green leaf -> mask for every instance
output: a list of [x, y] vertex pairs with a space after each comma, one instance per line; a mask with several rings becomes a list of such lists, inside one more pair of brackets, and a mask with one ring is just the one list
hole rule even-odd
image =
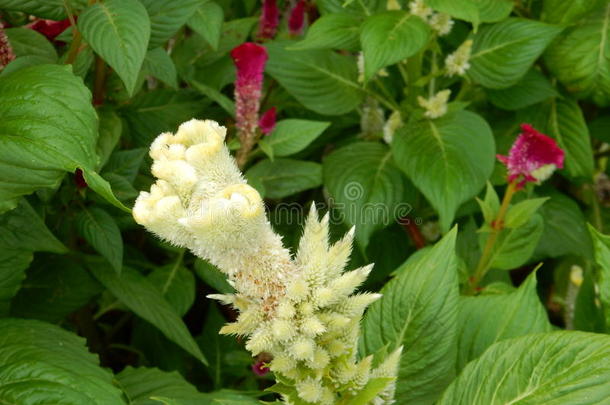
[[335, 49], [342, 50], [357, 51], [360, 47], [359, 35], [361, 19], [355, 15], [345, 14], [329, 14], [321, 17], [312, 24], [307, 31], [305, 38], [291, 47], [290, 49], [299, 49], [303, 50], [310, 49]]
[[[518, 267], [526, 263], [530, 259], [543, 232], [544, 228], [544, 223], [540, 214], [534, 214], [530, 220], [524, 225], [520, 227], [502, 230], [493, 248], [489, 263], [491, 268], [506, 270], [510, 270]], [[488, 236], [488, 232], [480, 233], [480, 246], [483, 247]]]
[[164, 48], [156, 48], [148, 51], [143, 62], [142, 69], [154, 77], [162, 81], [171, 87], [176, 89], [178, 86], [176, 69], [174, 63]]
[[477, 358], [492, 344], [501, 340], [539, 332], [547, 332], [551, 330], [551, 326], [547, 318], [546, 310], [538, 297], [536, 287], [536, 272], [530, 274], [526, 280], [516, 291], [506, 294], [460, 297], [458, 331], [458, 370], [462, 369], [467, 363]]
[[234, 101], [219, 91], [211, 87], [199, 82], [195, 80], [189, 80], [189, 84], [195, 89], [221, 106], [231, 117], [235, 117], [235, 105]]
[[595, 261], [599, 269], [598, 277], [599, 295], [602, 304], [606, 322], [606, 327], [610, 326], [610, 236], [602, 234], [590, 225], [589, 226], [589, 231], [593, 240]]
[[260, 140], [273, 150], [273, 156], [286, 156], [294, 154], [304, 149], [314, 140], [321, 135], [323, 131], [329, 127], [330, 122], [325, 122], [296, 119], [288, 119], [277, 122], [276, 126], [270, 135]]
[[212, 1], [208, 1], [198, 7], [187, 22], [188, 27], [203, 37], [207, 43], [211, 46], [213, 50], [217, 50], [221, 36], [224, 19], [224, 11], [219, 5]]
[[500, 203], [499, 198], [495, 190], [490, 182], [487, 182], [486, 192], [485, 195], [484, 200], [476, 199], [481, 209], [486, 224], [490, 224], [494, 221], [496, 217], [500, 207]]
[[496, 89], [506, 88], [516, 84], [528, 71], [536, 59], [540, 56], [547, 46], [560, 32], [561, 28], [540, 22], [518, 18], [509, 18], [499, 23], [483, 27], [473, 38], [472, 55], [470, 59], [471, 66], [467, 73], [470, 78], [485, 87]]
[[115, 70], [123, 82], [130, 96], [134, 93], [136, 83], [146, 52], [150, 35], [150, 20], [146, 10], [138, 0], [109, 0], [102, 3], [95, 3], [84, 11], [78, 18], [78, 28], [87, 42], [93, 49], [98, 54]]
[[541, 102], [553, 97], [558, 97], [559, 94], [544, 75], [536, 69], [532, 68], [514, 85], [508, 88], [495, 90], [489, 89], [487, 93], [491, 102], [498, 107], [507, 110], [518, 110]]
[[161, 0], [139, 0], [144, 6], [150, 17], [151, 30], [150, 33], [150, 42], [148, 45], [150, 49], [160, 47], [177, 32], [190, 18], [201, 3], [201, 0], [175, 0], [171, 1]]
[[343, 115], [353, 110], [361, 103], [363, 92], [357, 82], [357, 67], [353, 58], [338, 54], [330, 50], [320, 50], [290, 51], [285, 49], [286, 45], [293, 44], [291, 42], [271, 43], [265, 45], [268, 51], [269, 57], [266, 67], [266, 72], [279, 82], [286, 90], [308, 109], [324, 115]]
[[117, 198], [114, 194], [109, 183], [97, 173], [91, 170], [83, 170], [83, 175], [86, 182], [89, 187], [101, 196], [107, 201], [116, 207], [130, 214], [130, 209], [124, 206]]
[[495, 22], [503, 20], [510, 15], [513, 7], [513, 2], [509, 0], [426, 0], [427, 5], [438, 11], [446, 13], [456, 18], [471, 22], [476, 26], [482, 22]]
[[170, 340], [174, 342], [203, 363], [208, 364], [186, 326], [173, 308], [165, 299], [154, 285], [145, 277], [136, 271], [128, 267], [124, 267], [120, 276], [107, 267], [104, 262], [91, 258], [88, 262], [88, 268], [93, 274], [104, 286], [133, 312], [156, 327]]
[[157, 405], [160, 403], [150, 398], [153, 397], [169, 397], [173, 399], [180, 400], [189, 399], [193, 400], [198, 398], [203, 401], [203, 394], [199, 393], [195, 387], [188, 382], [176, 371], [170, 372], [164, 371], [154, 368], [148, 368], [142, 367], [134, 368], [129, 366], [116, 375], [116, 379], [130, 401], [129, 405]]
[[467, 365], [445, 392], [437, 405], [464, 405], [481, 404], [490, 405], [513, 404], [568, 404], [591, 405], [605, 403], [610, 396], [610, 385], [606, 384], [610, 377], [610, 336], [597, 334], [569, 331], [560, 331], [550, 333], [530, 335], [498, 342], [492, 346], [479, 358]]
[[352, 398], [350, 400], [350, 405], [366, 405], [370, 404], [391, 382], [395, 380], [394, 378], [380, 377], [373, 377], [375, 378], [370, 378], [366, 385]]
[[22, 287], [11, 302], [11, 315], [23, 318], [31, 318], [54, 323], [58, 323], [65, 319], [68, 315], [88, 304], [94, 297], [102, 292], [103, 288], [81, 265], [65, 256], [45, 256], [37, 257], [28, 272]]
[[383, 0], [360, 0], [356, 1], [350, 0], [317, 0], [316, 5], [323, 16], [327, 14], [344, 13], [360, 16], [367, 16], [373, 14], [378, 11], [385, 10], [387, 1]]
[[[0, 168], [6, 180], [0, 180], [0, 207], [20, 196], [29, 194], [41, 188], [56, 188], [66, 172], [73, 172], [78, 168], [94, 177], [93, 169], [97, 164], [97, 157], [95, 151], [97, 128], [97, 116], [91, 104], [91, 94], [80, 79], [72, 74], [68, 67], [53, 65], [42, 65], [25, 68], [0, 78], [0, 92], [2, 99], [0, 114], [3, 118], [0, 124]], [[100, 188], [96, 185], [95, 191], [99, 192]]]
[[381, 290], [383, 297], [369, 308], [364, 318], [360, 346], [361, 354], [373, 354], [387, 345], [388, 353], [403, 345], [404, 351], [401, 358], [396, 386], [396, 402], [400, 404], [414, 404], [421, 405], [432, 404], [453, 378], [455, 373], [457, 342], [458, 300], [459, 296], [455, 247], [456, 230], [455, 228], [439, 242], [415, 261], [409, 263]]
[[235, 293], [235, 289], [227, 282], [227, 276], [220, 271], [217, 267], [206, 261], [198, 258], [195, 262], [194, 267], [196, 273], [204, 282], [217, 291], [223, 294]]
[[61, 20], [67, 18], [66, 11], [66, 4], [68, 4], [73, 11], [79, 11], [87, 5], [87, 0], [0, 0], [0, 9], [23, 12], [27, 14], [31, 14], [38, 17], [54, 20]]
[[[610, 3], [591, 13], [578, 24], [566, 29], [549, 48], [545, 56], [545, 62], [552, 74], [571, 92], [579, 98], [587, 98], [600, 105], [610, 105], [610, 52], [607, 47], [610, 42]], [[566, 2], [567, 5], [574, 2]]]
[[313, 162], [288, 159], [277, 159], [273, 161], [267, 159], [259, 162], [248, 170], [245, 177], [250, 181], [256, 183], [260, 182], [263, 186], [265, 191], [264, 196], [268, 198], [278, 199], [295, 194], [302, 191], [320, 186], [322, 182], [322, 165]]
[[333, 200], [331, 204], [341, 213], [344, 221], [351, 226], [356, 226], [356, 238], [363, 248], [367, 246], [370, 238], [374, 231], [388, 226], [396, 219], [409, 213], [412, 208], [408, 203], [404, 203], [405, 183], [402, 174], [394, 163], [390, 149], [383, 144], [370, 142], [358, 142], [336, 150], [325, 158], [323, 163], [324, 175], [324, 184], [328, 190]]
[[422, 120], [411, 123], [398, 130], [394, 137], [392, 148], [396, 163], [407, 175], [430, 202], [434, 208], [438, 211], [442, 229], [447, 230], [453, 220], [457, 208], [464, 202], [476, 195], [485, 184], [493, 170], [495, 149], [494, 139], [490, 128], [486, 121], [472, 112], [461, 110], [434, 120]]
[[25, 271], [29, 266], [33, 258], [32, 252], [20, 250], [3, 248], [0, 251], [0, 318], [8, 314], [10, 306], [10, 301], [20, 288], [22, 282], [25, 277]]
[[194, 303], [195, 299], [195, 279], [193, 273], [181, 265], [180, 263], [167, 266], [159, 267], [149, 274], [148, 278], [159, 290], [180, 316], [184, 316]]
[[535, 252], [536, 257], [557, 257], [570, 254], [577, 256], [582, 256], [588, 259], [593, 258], [592, 242], [586, 226], [586, 220], [578, 204], [573, 200], [567, 196], [558, 192], [553, 192], [550, 196], [551, 198], [541, 207], [539, 212], [542, 216], [544, 220], [544, 231]]
[[360, 35], [364, 58], [364, 68], [365, 80], [369, 80], [382, 68], [400, 61], [415, 54], [425, 46], [430, 35], [430, 28], [422, 19], [405, 11], [396, 10], [378, 14], [368, 17], [362, 25]]
[[115, 272], [121, 273], [123, 257], [123, 243], [120, 231], [113, 217], [101, 208], [97, 207], [86, 207], [78, 215], [76, 219], [78, 230], [82, 237], [98, 252], [110, 263]]
[[111, 173], [122, 176], [132, 182], [135, 180], [144, 157], [147, 154], [148, 150], [144, 148], [134, 149], [115, 151], [110, 157], [104, 168], [103, 175]]
[[22, 405], [53, 404], [78, 405], [88, 404], [97, 405], [124, 405], [121, 392], [113, 384], [113, 377], [111, 372], [100, 367], [97, 355], [88, 352], [85, 339], [53, 325], [34, 320], [16, 319], [7, 318], [0, 321], [0, 396], [5, 403]]
[[550, 23], [559, 24], [565, 24], [577, 22], [581, 18], [593, 10], [598, 9], [604, 5], [605, 0], [574, 0], [570, 1], [558, 0], [544, 0], [541, 17], [542, 20]]
[[0, 216], [0, 244], [1, 248], [18, 249], [32, 251], [44, 251], [58, 253], [66, 253], [68, 250], [49, 230], [43, 221], [25, 199], [20, 199], [17, 208]]
[[55, 63], [57, 60], [57, 52], [51, 43], [47, 40], [45, 36], [32, 29], [20, 28], [9, 28], [4, 31], [8, 38], [14, 53], [17, 57], [32, 56], [38, 57], [41, 63]]
[[589, 133], [583, 114], [577, 102], [570, 99], [563, 98], [561, 99], [553, 99], [550, 104], [550, 110], [548, 115], [547, 128], [547, 134], [556, 139], [558, 144], [565, 151], [565, 168], [569, 175], [575, 178], [580, 177], [588, 179], [592, 179], [594, 168], [594, 163]]
[[507, 212], [504, 224], [506, 228], [518, 228], [526, 224], [531, 219], [534, 214], [549, 198], [544, 196], [543, 198], [534, 198], [521, 201], [511, 206]]
[[104, 167], [113, 151], [117, 145], [121, 136], [122, 130], [122, 122], [120, 118], [114, 110], [106, 109], [98, 109], [99, 123], [99, 134], [97, 142], [96, 151], [99, 158], [98, 170]]

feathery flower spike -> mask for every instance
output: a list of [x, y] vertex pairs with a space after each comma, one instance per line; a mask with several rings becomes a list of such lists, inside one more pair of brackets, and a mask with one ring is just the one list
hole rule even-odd
[[288, 21], [288, 26], [290, 34], [294, 36], [301, 34], [304, 26], [305, 8], [306, 3], [305, 0], [299, 0], [290, 13]]
[[272, 107], [264, 113], [261, 117], [259, 121], [259, 126], [263, 134], [268, 135], [272, 132], [275, 127], [276, 123], [276, 108]]
[[279, 12], [276, 0], [264, 0], [263, 3], [262, 10], [259, 22], [259, 28], [258, 32], [257, 37], [262, 40], [267, 39], [271, 39], [275, 36], [277, 32], [277, 28], [279, 24]]

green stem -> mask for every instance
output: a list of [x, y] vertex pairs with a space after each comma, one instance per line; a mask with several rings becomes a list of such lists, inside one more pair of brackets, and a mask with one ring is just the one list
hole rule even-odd
[[504, 218], [514, 195], [518, 190], [517, 185], [517, 181], [513, 181], [509, 183], [503, 198], [500, 208], [496, 217], [490, 225], [492, 229], [484, 247], [483, 251], [474, 274], [471, 278], [469, 291], [472, 295], [475, 293], [479, 282], [483, 279], [490, 267], [490, 261], [494, 246], [500, 233], [504, 227]]

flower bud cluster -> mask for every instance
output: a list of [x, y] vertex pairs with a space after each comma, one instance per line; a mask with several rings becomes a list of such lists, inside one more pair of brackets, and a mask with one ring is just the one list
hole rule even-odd
[[176, 245], [188, 248], [196, 255], [209, 261], [225, 273], [236, 290], [235, 294], [217, 294], [210, 297], [235, 307], [239, 312], [238, 320], [223, 327], [221, 333], [246, 337], [246, 348], [254, 355], [269, 353], [273, 358], [268, 365], [278, 379], [292, 391], [284, 394], [285, 403], [333, 404], [347, 400], [364, 388], [371, 378], [388, 379], [388, 384], [375, 400], [375, 404], [392, 404], [393, 386], [389, 381], [396, 375], [400, 352], [390, 355], [376, 368], [372, 368], [372, 356], [358, 360], [357, 347], [360, 320], [367, 306], [379, 298], [381, 294], [354, 292], [368, 276], [373, 266], [366, 266], [349, 272], [344, 271], [350, 255], [354, 233], [353, 229], [335, 244], [329, 244], [328, 215], [320, 220], [313, 205], [296, 254], [292, 257], [268, 222], [260, 194], [246, 183], [224, 143], [225, 128], [212, 121], [191, 120], [181, 125], [176, 134], [161, 134], [152, 144], [149, 155], [153, 158], [152, 173], [158, 179], [149, 192], [141, 192], [132, 211], [136, 221], [163, 239]]
[[445, 68], [447, 76], [463, 76], [470, 67], [469, 58], [470, 60], [473, 41], [469, 39], [465, 41], [460, 45], [456, 51], [448, 55], [445, 60]]
[[438, 92], [433, 96], [428, 99], [418, 96], [418, 103], [421, 107], [425, 109], [424, 115], [429, 118], [433, 119], [438, 118], [446, 114], [447, 110], [447, 103], [449, 99], [451, 91], [447, 89]]
[[443, 36], [449, 34], [454, 24], [454, 22], [448, 14], [436, 12], [425, 4], [424, 0], [412, 0], [409, 4], [409, 10], [411, 14], [419, 17], [427, 23], [439, 36]]

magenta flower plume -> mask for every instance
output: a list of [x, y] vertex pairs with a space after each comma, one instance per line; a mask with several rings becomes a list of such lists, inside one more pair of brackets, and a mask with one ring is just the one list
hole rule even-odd
[[306, 2], [303, 0], [299, 0], [295, 6], [291, 11], [288, 22], [289, 31], [291, 35], [300, 35], [303, 29], [304, 22], [305, 8]]
[[257, 35], [259, 39], [272, 39], [276, 34], [279, 23], [279, 11], [277, 5], [276, 0], [263, 0], [263, 5], [261, 14], [259, 22], [259, 29]]
[[[253, 43], [248, 42], [238, 46], [231, 51], [231, 56], [236, 67], [235, 97], [236, 115], [236, 125], [242, 146], [240, 149], [245, 156], [253, 146], [256, 138], [256, 132], [258, 128], [260, 101], [263, 82], [263, 75], [265, 64], [268, 58], [267, 51], [263, 46]], [[238, 164], [246, 163], [240, 160], [246, 157], [238, 156]]]
[[272, 107], [264, 113], [261, 117], [259, 121], [259, 126], [263, 134], [268, 135], [272, 132], [275, 127], [276, 123], [276, 108]]
[[497, 158], [506, 165], [508, 172], [508, 178], [509, 182], [517, 180], [519, 181], [518, 185], [521, 187], [528, 182], [540, 183], [550, 177], [555, 170], [563, 168], [564, 158], [564, 152], [557, 144], [555, 140], [537, 131], [530, 124], [521, 124], [522, 131], [514, 143], [509, 152], [508, 156], [497, 155]]

